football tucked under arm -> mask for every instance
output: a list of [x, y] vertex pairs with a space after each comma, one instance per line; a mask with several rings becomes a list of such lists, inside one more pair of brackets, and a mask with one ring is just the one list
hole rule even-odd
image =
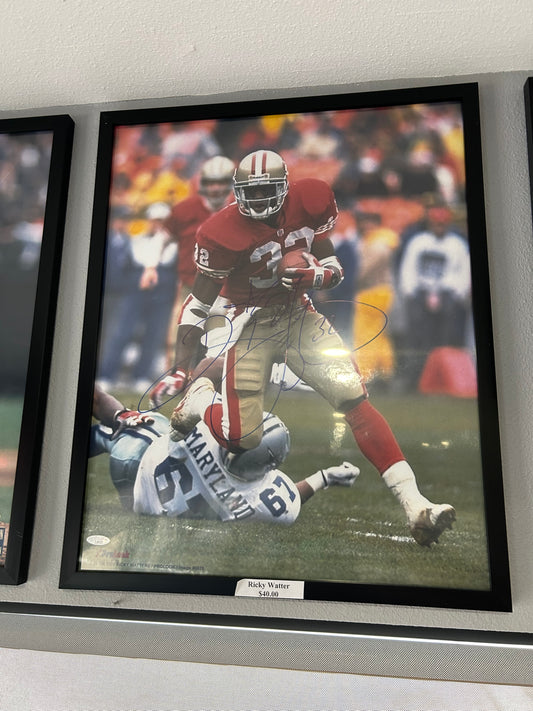
[[283, 258], [278, 267], [278, 272], [281, 276], [281, 284], [290, 291], [309, 289], [330, 289], [340, 284], [344, 276], [343, 268], [336, 256], [330, 255], [320, 260], [308, 252], [300, 252], [301, 260], [301, 266], [297, 265], [296, 258], [294, 258], [295, 266], [289, 266], [292, 252], [288, 253], [285, 267]]

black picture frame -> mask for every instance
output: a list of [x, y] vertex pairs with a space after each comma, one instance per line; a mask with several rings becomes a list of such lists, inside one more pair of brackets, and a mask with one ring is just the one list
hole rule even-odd
[[[6, 466], [8, 476], [14, 475], [8, 525], [2, 526], [5, 562], [0, 567], [0, 584], [18, 585], [27, 579], [46, 407], [66, 209], [74, 126], [72, 118], [67, 115], [51, 115], [0, 120], [0, 138], [23, 147], [15, 156], [14, 170], [7, 176], [3, 175], [4, 185], [9, 184], [14, 173], [24, 172], [24, 180], [16, 178], [6, 192], [10, 194], [3, 203], [4, 219], [15, 204], [17, 219], [41, 221], [42, 229], [35, 237], [36, 244], [40, 244], [28, 289], [34, 289], [34, 298], [22, 307], [13, 291], [8, 310], [15, 321], [3, 317], [4, 338], [2, 346], [4, 363], [0, 370], [4, 377], [4, 384], [13, 377], [12, 361], [16, 360], [16, 379], [21, 378], [21, 387], [17, 387], [17, 398], [22, 404], [20, 427], [14, 434], [14, 443], [18, 434], [18, 448], [11, 448]], [[16, 341], [6, 336], [17, 321], [20, 332]], [[41, 138], [46, 145], [37, 147], [31, 143]], [[2, 159], [6, 168], [9, 155], [4, 151]], [[39, 168], [43, 170], [42, 185], [37, 174]], [[8, 265], [8, 254], [3, 252], [4, 264]], [[4, 238], [8, 220], [3, 219]], [[42, 150], [42, 155], [37, 158], [38, 148]]]
[[[102, 309], [105, 304], [104, 286], [107, 231], [109, 227], [113, 164], [117, 131], [125, 127], [144, 127], [220, 120], [227, 126], [240, 120], [292, 115], [323, 114], [346, 111], [393, 111], [399, 107], [453, 105], [459, 107], [462, 121], [462, 148], [464, 152], [464, 190], [465, 222], [471, 263], [473, 336], [476, 356], [476, 395], [482, 486], [479, 509], [484, 520], [488, 581], [483, 589], [407, 584], [327, 580], [304, 578], [303, 600], [342, 601], [508, 611], [512, 610], [503, 493], [485, 222], [478, 85], [469, 83], [370, 92], [208, 105], [171, 107], [107, 112], [101, 115], [90, 255], [90, 275], [88, 283], [70, 480], [60, 581], [61, 588], [187, 593], [233, 596], [239, 580], [259, 577], [240, 574], [230, 575], [150, 572], [80, 568], [80, 561], [87, 481], [86, 471], [95, 381], [97, 376], [99, 339]], [[269, 579], [284, 578], [273, 571]]]
[[532, 178], [533, 174], [533, 106], [532, 102], [533, 88], [533, 77], [529, 77], [526, 81], [524, 85], [525, 114], [526, 124], [526, 131], [528, 150], [528, 160], [530, 179], [530, 189], [532, 205], [532, 211], [533, 209], [533, 182]]

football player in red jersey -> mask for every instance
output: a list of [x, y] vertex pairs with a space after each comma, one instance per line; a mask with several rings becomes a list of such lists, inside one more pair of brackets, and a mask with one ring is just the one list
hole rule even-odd
[[[176, 242], [179, 248], [178, 261], [178, 288], [171, 321], [169, 340], [172, 344], [171, 349], [173, 351], [175, 334], [175, 324], [184, 301], [191, 292], [197, 270], [194, 258], [194, 249], [196, 241], [196, 232], [199, 226], [215, 212], [222, 208], [232, 190], [232, 181], [235, 168], [234, 163], [226, 156], [214, 156], [203, 163], [200, 173], [198, 192], [175, 205], [163, 226], [168, 234], [165, 245], [172, 241]], [[141, 279], [141, 288], [151, 288], [158, 282], [157, 267], [147, 267]]]
[[[187, 427], [189, 418], [196, 417], [194, 395], [206, 385], [203, 376], [191, 381], [191, 371], [200, 340], [207, 346], [209, 355], [224, 354], [223, 401], [207, 408], [203, 418], [220, 444], [235, 452], [255, 448], [261, 439], [265, 391], [273, 362], [283, 362], [344, 416], [363, 455], [373, 464], [405, 510], [411, 534], [420, 545], [430, 546], [455, 521], [455, 509], [447, 504], [434, 505], [419, 492], [414, 474], [384, 417], [370, 404], [365, 386], [355, 364], [335, 329], [315, 310], [306, 290], [331, 288], [341, 282], [344, 274], [327, 234], [335, 224], [337, 210], [334, 195], [326, 182], [309, 178], [289, 184], [287, 168], [281, 156], [272, 151], [258, 150], [245, 157], [235, 171], [233, 189], [236, 201], [210, 218], [198, 229], [195, 259], [198, 271], [191, 294], [184, 303], [178, 327], [175, 372], [162, 379], [150, 393], [156, 407], [187, 388], [187, 393], [173, 413], [172, 423], [176, 431]], [[293, 269], [278, 276], [277, 265], [286, 252], [304, 248], [308, 267]]]

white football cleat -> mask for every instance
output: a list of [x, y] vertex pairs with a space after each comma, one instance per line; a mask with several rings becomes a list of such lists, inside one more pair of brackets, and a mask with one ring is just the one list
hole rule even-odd
[[214, 401], [215, 390], [212, 381], [205, 377], [201, 377], [191, 383], [182, 399], [173, 411], [170, 419], [171, 429], [171, 439], [174, 441], [181, 441], [195, 426], [201, 420], [207, 406]]
[[421, 510], [415, 515], [410, 517], [409, 524], [410, 532], [414, 539], [419, 545], [429, 547], [432, 543], [437, 542], [441, 534], [447, 529], [451, 529], [453, 523], [456, 519], [456, 514], [455, 509], [450, 505], [444, 503], [439, 505], [432, 505]]

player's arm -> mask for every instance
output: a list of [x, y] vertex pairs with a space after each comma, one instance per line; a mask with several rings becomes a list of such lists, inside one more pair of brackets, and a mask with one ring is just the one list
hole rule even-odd
[[222, 286], [222, 280], [213, 278], [203, 273], [198, 272], [191, 293], [184, 303], [178, 322], [174, 368], [174, 372], [164, 377], [153, 389], [149, 395], [154, 406], [159, 407], [182, 391], [188, 383], [193, 365], [193, 360], [197, 354], [209, 310], [219, 293]]
[[131, 428], [140, 427], [153, 424], [155, 420], [149, 414], [125, 408], [123, 404], [116, 398], [95, 385], [93, 396], [93, 416], [103, 424], [113, 429], [113, 439], [117, 437], [124, 429]]
[[322, 239], [313, 241], [311, 252], [302, 254], [308, 263], [308, 267], [302, 268], [287, 269], [282, 278], [283, 285], [290, 290], [297, 289], [330, 289], [340, 284], [344, 277], [343, 268], [335, 254], [333, 244], [329, 238]]
[[93, 396], [93, 416], [105, 425], [111, 427], [114, 422], [114, 417], [115, 413], [125, 408], [122, 403], [116, 398], [95, 385]]
[[196, 354], [200, 339], [204, 332], [205, 324], [210, 308], [221, 290], [222, 284], [221, 280], [213, 278], [202, 273], [197, 273], [191, 294], [185, 303], [179, 318], [176, 341], [176, 347], [175, 364], [176, 370], [183, 370], [190, 373], [192, 359]]
[[319, 471], [296, 483], [302, 504], [309, 500], [316, 492], [322, 489], [326, 489], [332, 486], [352, 486], [355, 482], [360, 472], [359, 468], [348, 462], [343, 462], [341, 465], [329, 467]]

